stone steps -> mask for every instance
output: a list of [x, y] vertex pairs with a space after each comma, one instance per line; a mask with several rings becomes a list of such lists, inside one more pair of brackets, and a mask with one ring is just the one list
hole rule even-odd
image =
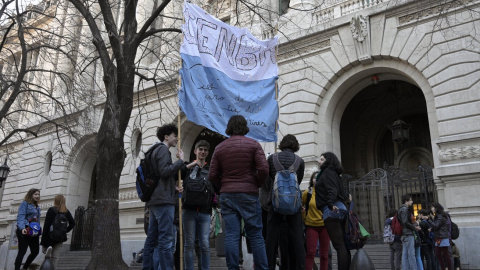
[[[91, 251], [75, 251], [63, 250], [57, 268], [64, 270], [83, 270], [89, 263], [91, 255]], [[364, 249], [374, 263], [376, 270], [390, 270], [390, 258], [389, 260], [390, 252], [388, 246], [385, 244], [376, 244], [372, 245], [366, 245]], [[214, 270], [227, 269], [226, 264], [225, 257], [217, 257], [214, 245], [212, 245], [211, 250], [210, 269]], [[335, 249], [332, 249], [332, 269], [336, 270], [338, 269]], [[130, 264], [130, 269], [135, 270], [141, 270], [141, 264]], [[355, 253], [355, 249], [352, 253], [352, 258]], [[318, 265], [318, 258], [315, 259]]]

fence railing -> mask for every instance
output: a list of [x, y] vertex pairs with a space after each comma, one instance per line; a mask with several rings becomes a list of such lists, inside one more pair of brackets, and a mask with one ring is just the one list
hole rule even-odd
[[76, 225], [73, 229], [71, 245], [70, 250], [73, 251], [87, 250], [91, 250], [92, 246], [93, 238], [93, 222], [95, 210], [95, 206], [92, 206], [87, 209], [86, 210], [83, 206], [79, 206], [75, 212], [75, 221]]

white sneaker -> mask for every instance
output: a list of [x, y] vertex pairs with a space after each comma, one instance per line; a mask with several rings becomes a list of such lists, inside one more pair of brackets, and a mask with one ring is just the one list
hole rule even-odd
[[53, 248], [50, 246], [47, 248], [46, 255], [45, 257], [49, 258], [53, 257], [52, 256], [51, 257], [52, 253]]

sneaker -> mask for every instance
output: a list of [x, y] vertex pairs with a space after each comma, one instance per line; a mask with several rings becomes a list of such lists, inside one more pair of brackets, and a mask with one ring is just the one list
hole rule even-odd
[[49, 258], [51, 258], [53, 248], [51, 246], [47, 248], [46, 252], [46, 256], [44, 257]]

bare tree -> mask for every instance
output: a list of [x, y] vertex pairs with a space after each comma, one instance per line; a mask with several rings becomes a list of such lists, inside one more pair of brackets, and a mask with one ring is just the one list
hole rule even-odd
[[[156, 73], [140, 72], [141, 64], [140, 58], [144, 58], [145, 54], [158, 53], [154, 50], [149, 50], [148, 42], [152, 42], [156, 38], [168, 41], [172, 38], [163, 36], [169, 33], [180, 33], [179, 29], [174, 27], [158, 28], [156, 22], [171, 0], [165, 0], [158, 4], [154, 1], [151, 14], [139, 24], [137, 20], [137, 12], [144, 11], [146, 7], [139, 7], [139, 1], [120, 1], [116, 3], [109, 1], [92, 1], [68, 0], [73, 5], [86, 23], [90, 32], [95, 54], [102, 66], [103, 80], [106, 97], [101, 123], [96, 138], [97, 163], [96, 212], [94, 219], [94, 225], [92, 257], [87, 269], [128, 269], [127, 265], [122, 260], [120, 241], [118, 192], [121, 172], [123, 168], [126, 155], [124, 143], [124, 137], [132, 112], [136, 79], [147, 80], [155, 80]], [[156, 57], [162, 57], [159, 53]]]

